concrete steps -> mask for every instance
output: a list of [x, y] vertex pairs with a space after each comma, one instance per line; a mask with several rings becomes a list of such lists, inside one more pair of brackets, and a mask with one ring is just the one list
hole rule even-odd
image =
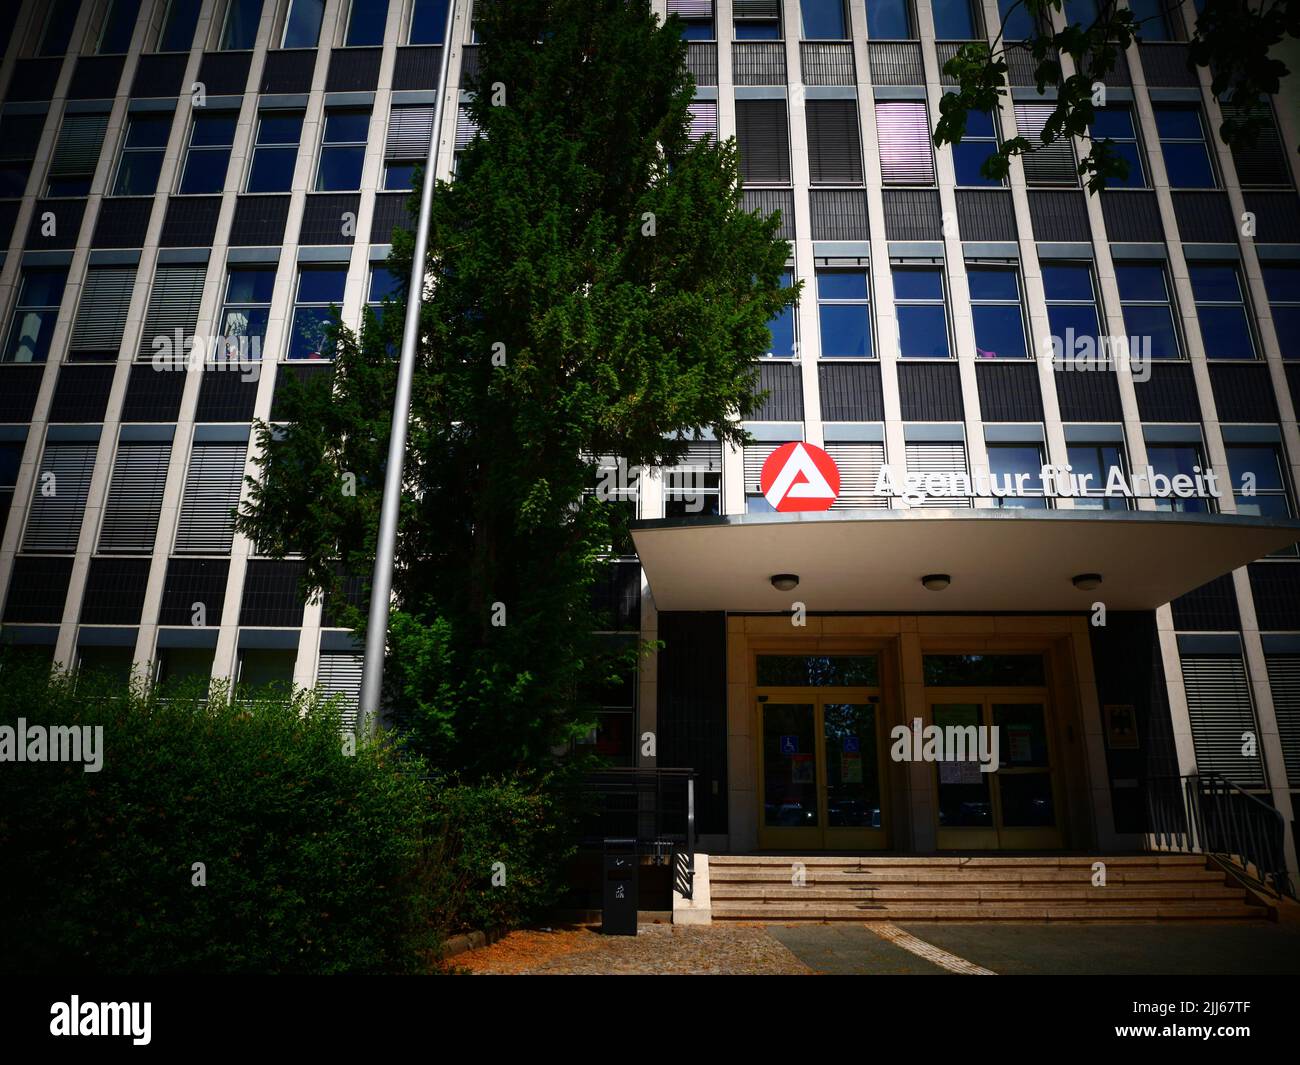
[[[1000, 857], [836, 856], [715, 856], [708, 858], [713, 921], [950, 921], [973, 920], [1069, 921], [1166, 920], [1243, 922], [1269, 920], [1273, 912], [1206, 858], [1190, 855]], [[1092, 886], [1092, 866], [1099, 861], [1106, 863], [1106, 887]], [[802, 863], [802, 884], [794, 883], [795, 863]]]

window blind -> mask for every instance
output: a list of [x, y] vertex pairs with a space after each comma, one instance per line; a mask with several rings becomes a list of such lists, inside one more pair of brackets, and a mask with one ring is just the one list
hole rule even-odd
[[238, 504], [243, 481], [246, 450], [246, 444], [196, 444], [190, 456], [178, 526], [175, 549], [177, 554], [229, 554], [234, 534], [233, 512]]
[[96, 168], [109, 117], [107, 114], [76, 114], [66, 116], [61, 127], [53, 154], [49, 173], [50, 179], [92, 175]]
[[864, 181], [858, 115], [856, 102], [852, 100], [829, 99], [825, 100], [810, 100], [806, 102], [810, 179], [813, 184], [848, 185], [860, 185]]
[[761, 494], [760, 484], [762, 467], [773, 451], [783, 446], [783, 442], [757, 444], [752, 447], [743, 448], [744, 492], [748, 494]]
[[345, 731], [355, 730], [361, 689], [363, 656], [350, 653], [322, 652], [319, 658], [316, 685], [326, 697], [339, 697], [342, 726]]
[[131, 442], [120, 443], [110, 483], [98, 548], [101, 553], [149, 554], [153, 552], [171, 453], [171, 442]]
[[787, 110], [785, 100], [746, 100], [736, 101], [737, 142], [740, 156], [743, 181], [766, 184], [788, 184], [791, 179]]
[[435, 107], [394, 107], [391, 111], [386, 140], [385, 159], [426, 160], [432, 133], [435, 115]]
[[1271, 655], [1266, 658], [1269, 681], [1288, 783], [1293, 788], [1300, 788], [1300, 655]]
[[86, 351], [111, 352], [115, 357], [120, 346], [127, 319], [136, 274], [134, 268], [96, 267], [88, 271], [78, 307], [69, 347], [70, 352]]
[[929, 185], [935, 183], [935, 167], [925, 102], [921, 101], [888, 100], [875, 102], [878, 139], [880, 150], [882, 181], [887, 184]]
[[[1244, 663], [1240, 656], [1224, 655], [1183, 657], [1181, 667], [1198, 770], [1218, 772], [1240, 787], [1257, 786], [1264, 784], [1259, 736]], [[1257, 754], [1252, 758], [1242, 755], [1243, 737], [1248, 732], [1256, 737]]]
[[32, 502], [24, 537], [23, 549], [30, 552], [73, 553], [76, 549], [94, 467], [97, 444], [56, 442], [47, 444], [33, 488]]
[[455, 141], [455, 149], [460, 150], [466, 147], [479, 132], [479, 127], [470, 114], [467, 105], [461, 104], [458, 109], [457, 127]]
[[1251, 118], [1264, 120], [1257, 129], [1253, 144], [1235, 144], [1231, 149], [1240, 184], [1244, 187], [1290, 187], [1292, 182], [1276, 121], [1267, 104], [1255, 111], [1239, 105], [1222, 104], [1222, 110], [1224, 119], [1241, 121]]
[[[947, 475], [968, 472], [964, 444], [957, 442], [923, 442], [906, 444], [906, 468], [909, 475], [915, 474], [923, 478], [931, 473]], [[941, 497], [926, 497], [918, 506], [930, 508], [966, 508], [971, 506], [970, 498]]]
[[1074, 150], [1069, 136], [1060, 137], [1047, 146], [1040, 143], [1045, 122], [1055, 109], [1052, 104], [1016, 103], [1014, 107], [1017, 132], [1034, 146], [1034, 152], [1021, 155], [1027, 185], [1078, 185], [1078, 173]]
[[875, 494], [874, 490], [884, 461], [884, 446], [879, 443], [832, 443], [827, 445], [826, 450], [838, 467], [840, 475], [840, 493], [830, 509], [888, 508], [890, 504], [887, 496]]
[[155, 355], [154, 338], [164, 336], [174, 345], [177, 329], [185, 339], [193, 335], [198, 320], [207, 266], [199, 265], [161, 265], [157, 269], [153, 280], [141, 338], [137, 352], [138, 358], [147, 359]]
[[718, 137], [718, 110], [716, 101], [707, 101], [697, 100], [688, 105], [690, 116], [690, 124], [689, 135], [692, 140], [701, 140], [708, 136], [716, 141]]

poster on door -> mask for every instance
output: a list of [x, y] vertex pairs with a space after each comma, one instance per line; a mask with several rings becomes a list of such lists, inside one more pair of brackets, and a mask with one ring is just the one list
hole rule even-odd
[[795, 754], [791, 756], [792, 782], [798, 784], [811, 784], [815, 782], [815, 766], [813, 754]]
[[1032, 727], [1027, 724], [1009, 724], [1007, 729], [1009, 748], [1009, 759], [1012, 764], [1032, 763], [1034, 761], [1032, 737]]
[[840, 779], [842, 783], [863, 783], [863, 769], [861, 753], [857, 752], [843, 751], [841, 755], [840, 768]]

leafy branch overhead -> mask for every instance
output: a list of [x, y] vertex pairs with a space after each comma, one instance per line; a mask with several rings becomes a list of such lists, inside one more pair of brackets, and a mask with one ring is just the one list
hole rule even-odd
[[[1033, 82], [1042, 96], [1056, 100], [1037, 141], [1023, 135], [1007, 139], [981, 164], [981, 173], [992, 180], [1005, 180], [1013, 157], [1038, 151], [1065, 137], [1082, 137], [1089, 146], [1077, 169], [1093, 193], [1128, 177], [1128, 165], [1109, 138], [1092, 139], [1089, 132], [1098, 108], [1105, 105], [1105, 84], [1127, 47], [1143, 40], [1144, 25], [1158, 18], [1179, 19], [1187, 0], [1165, 0], [1163, 11], [1142, 19], [1113, 0], [1095, 0], [1096, 18], [1089, 23], [1074, 21], [1057, 30], [1055, 15], [1065, 11], [1063, 0], [1018, 0], [1007, 9], [992, 44], [981, 40], [964, 44], [944, 65], [942, 72], [957, 83], [957, 90], [944, 93], [932, 139], [937, 146], [961, 143], [970, 113], [995, 113], [1008, 90], [1008, 55], [1019, 51], [1033, 57]], [[1289, 67], [1271, 53], [1283, 39], [1300, 37], [1300, 0], [1205, 0], [1188, 47], [1190, 65], [1210, 69], [1212, 93], [1227, 107], [1218, 133], [1231, 147], [1251, 145], [1267, 122], [1267, 99], [1278, 94]], [[1036, 31], [1024, 40], [1005, 40], [1008, 23], [1017, 12], [1028, 16]]]

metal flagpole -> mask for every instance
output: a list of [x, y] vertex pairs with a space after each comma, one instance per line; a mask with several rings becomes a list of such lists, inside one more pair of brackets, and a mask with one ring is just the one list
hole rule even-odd
[[448, 105], [447, 88], [453, 27], [459, 0], [449, 0], [445, 27], [434, 119], [424, 174], [399, 364], [371, 594], [358, 716], [358, 734], [364, 738], [374, 734], [381, 696], [395, 552], [417, 340], [425, 277], [425, 263], [436, 174], [436, 162], [443, 117]]

